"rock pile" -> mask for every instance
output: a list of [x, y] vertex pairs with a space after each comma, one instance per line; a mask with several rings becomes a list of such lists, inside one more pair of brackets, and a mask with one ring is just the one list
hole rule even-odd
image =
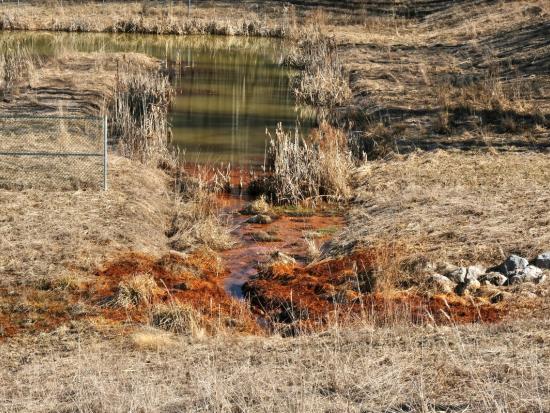
[[468, 291], [479, 289], [482, 285], [489, 286], [508, 286], [527, 282], [539, 284], [545, 281], [547, 277], [545, 270], [550, 269], [550, 252], [546, 252], [541, 254], [531, 263], [525, 258], [515, 255], [511, 255], [502, 263], [495, 267], [488, 269], [478, 265], [466, 267], [459, 267], [449, 264], [445, 264], [438, 266], [437, 273], [431, 275], [429, 281], [437, 290], [446, 293], [454, 292], [460, 295], [464, 294]]

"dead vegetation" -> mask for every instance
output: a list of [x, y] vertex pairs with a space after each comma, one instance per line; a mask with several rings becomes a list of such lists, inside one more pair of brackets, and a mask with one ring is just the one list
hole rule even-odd
[[[508, 288], [504, 293], [491, 287], [481, 287], [464, 299], [441, 296], [428, 283], [429, 277], [441, 267], [450, 264], [466, 266], [481, 265], [491, 269], [512, 253], [532, 259], [547, 249], [550, 243], [546, 211], [550, 196], [544, 188], [548, 178], [548, 155], [515, 153], [501, 154], [451, 153], [441, 151], [398, 156], [382, 161], [371, 161], [357, 171], [351, 180], [356, 183], [356, 196], [344, 229], [322, 246], [320, 256], [311, 264], [304, 267], [281, 262], [261, 269], [259, 275], [245, 286], [253, 302], [275, 321], [289, 324], [299, 331], [326, 324], [335, 311], [371, 317], [370, 312], [382, 317], [389, 306], [406, 305], [414, 321], [429, 315], [439, 322], [446, 322], [448, 315], [453, 321], [498, 320], [516, 306], [523, 307], [522, 295], [543, 301], [549, 287], [531, 285], [521, 289]], [[493, 305], [505, 296], [510, 299], [509, 290], [516, 294], [505, 306]]]
[[[343, 68], [327, 53], [303, 75], [297, 96], [335, 110], [330, 120], [350, 127], [358, 141], [352, 147], [342, 133], [323, 128], [307, 143], [279, 129], [272, 146], [273, 181], [261, 180], [258, 188], [279, 202], [298, 203], [323, 199], [345, 200], [356, 194], [346, 229], [318, 251], [311, 245], [315, 261], [304, 267], [289, 262], [268, 264], [246, 288], [257, 314], [274, 328], [272, 337], [228, 337], [225, 332], [261, 333], [247, 306], [228, 298], [220, 281], [224, 269], [211, 249], [223, 249], [232, 243], [227, 231], [219, 226], [208, 188], [181, 179], [184, 199], [174, 202], [174, 175], [115, 157], [110, 194], [53, 193], [51, 197], [36, 189], [17, 194], [1, 190], [0, 241], [0, 270], [7, 275], [0, 290], [1, 334], [14, 339], [0, 344], [4, 355], [0, 372], [0, 409], [7, 411], [119, 411], [138, 410], [358, 412], [528, 412], [549, 410], [547, 311], [547, 285], [498, 291], [487, 288], [462, 297], [430, 291], [424, 281], [433, 262], [493, 265], [512, 252], [530, 257], [548, 248], [548, 157], [543, 153], [548, 135], [546, 4], [538, 1], [444, 3], [419, 1], [414, 10], [402, 2], [393, 2], [395, 14], [369, 15], [375, 7], [387, 12], [388, 2], [373, 2], [358, 15], [316, 15], [316, 20], [331, 37]], [[245, 34], [286, 36], [298, 26], [291, 10], [286, 11], [284, 23], [269, 21], [255, 13], [241, 19], [209, 20], [214, 12], [201, 8], [190, 20], [183, 17], [183, 8], [166, 10], [145, 5], [91, 6], [96, 13], [92, 20], [80, 5], [36, 9], [5, 6], [0, 26], [13, 29], [39, 28], [58, 30]], [[350, 176], [352, 151], [372, 160]], [[416, 148], [465, 150], [396, 155]], [[354, 98], [346, 91], [348, 71]], [[278, 335], [303, 335], [282, 340]], [[32, 330], [41, 336], [19, 335]], [[134, 334], [121, 336], [121, 327]], [[267, 210], [259, 201], [257, 211]]]
[[172, 300], [169, 304], [157, 304], [151, 311], [151, 318], [150, 322], [152, 326], [174, 333], [190, 335], [196, 337], [201, 335], [200, 320], [200, 316], [194, 308], [190, 304], [183, 305]]
[[2, 52], [0, 55], [0, 78], [2, 81], [0, 88], [4, 97], [8, 96], [14, 87], [24, 80], [30, 80], [34, 67], [34, 60], [31, 56], [29, 50], [17, 43], [13, 44], [9, 42], [0, 41], [0, 48]]
[[[462, 266], [481, 265], [487, 268], [494, 267], [512, 253], [532, 259], [547, 249], [550, 243], [546, 210], [550, 197], [545, 189], [548, 178], [548, 155], [515, 153], [501, 154], [439, 152], [395, 156], [390, 160], [369, 162], [355, 173], [352, 179], [357, 184], [355, 202], [349, 213], [346, 228], [321, 247], [321, 254], [313, 263], [305, 267], [286, 263], [276, 263], [260, 270], [259, 276], [251, 280], [245, 287], [253, 302], [276, 322], [284, 323], [299, 331], [326, 324], [334, 312], [340, 312], [370, 317], [390, 314], [401, 305], [407, 306], [413, 321], [427, 316], [438, 321], [469, 322], [478, 320], [495, 321], [517, 308], [541, 305], [547, 295], [548, 284], [526, 286], [522, 288], [509, 287], [504, 292], [489, 286], [482, 286], [464, 297], [441, 295], [428, 282], [432, 274], [449, 263]], [[494, 305], [504, 297], [508, 302], [504, 305]]]
[[174, 93], [167, 77], [155, 71], [138, 70], [123, 63], [122, 67], [117, 66], [116, 90], [113, 105], [111, 124], [111, 137], [116, 144], [118, 152], [123, 156], [137, 160], [142, 163], [149, 162], [154, 165], [173, 164], [177, 155], [171, 155], [169, 147], [169, 136], [168, 109]]
[[298, 103], [313, 105], [320, 113], [321, 118], [328, 117], [333, 109], [350, 103], [352, 95], [347, 74], [343, 67], [334, 43], [321, 35], [310, 37], [310, 36], [294, 45], [286, 59], [289, 64], [302, 68], [302, 70], [296, 79], [294, 92]]
[[[104, 4], [91, 3], [78, 4], [50, 2], [46, 4], [42, 3], [16, 5], [10, 4], [3, 4], [1, 9], [0, 30], [41, 30], [54, 31], [158, 34], [189, 35], [228, 35], [282, 37], [292, 35], [292, 26], [289, 20], [271, 19], [271, 14], [262, 13], [250, 5], [223, 4], [220, 8], [193, 5], [190, 15], [186, 4], [175, 2], [169, 6], [163, 3], [149, 2], [108, 3]], [[281, 10], [280, 5], [269, 5], [275, 9]]]
[[154, 253], [166, 252], [164, 229], [170, 219], [173, 209], [167, 187], [169, 179], [165, 174], [152, 168], [139, 167], [127, 159], [112, 156], [110, 164], [110, 188], [108, 192], [90, 191], [79, 191], [75, 192], [32, 189], [22, 191], [0, 190], [1, 215], [0, 244], [3, 252], [0, 258], [0, 267], [3, 275], [2, 284], [28, 279], [53, 278], [71, 272], [90, 272], [109, 256], [118, 252], [132, 250]]
[[222, 280], [227, 271], [211, 249], [201, 248], [188, 254], [184, 254], [173, 251], [159, 258], [147, 255], [133, 253], [121, 255], [106, 263], [97, 271], [95, 279], [82, 286], [78, 293], [92, 306], [100, 306], [100, 313], [105, 320], [116, 322], [126, 319], [138, 325], [147, 325], [174, 333], [198, 337], [207, 334], [222, 334], [227, 331], [238, 333], [260, 333], [259, 329], [247, 307], [230, 297], [224, 292]]
[[89, 327], [81, 323], [37, 337], [24, 338], [3, 344], [0, 374], [0, 411], [95, 411], [126, 412], [133, 409], [147, 411], [188, 411], [294, 412], [323, 413], [327, 411], [370, 412], [454, 412], [473, 411], [482, 413], [547, 411], [550, 407], [548, 375], [548, 319], [506, 322], [494, 325], [426, 326], [394, 325], [390, 327], [375, 328], [365, 324], [349, 329], [337, 327], [321, 334], [284, 339], [277, 336], [267, 338], [218, 336], [213, 338], [191, 339], [169, 335], [160, 330], [140, 330], [130, 337], [119, 337], [109, 340], [86, 334]]
[[531, 257], [548, 247], [550, 240], [548, 236], [550, 223], [545, 214], [550, 197], [545, 184], [550, 178], [547, 166], [549, 156], [542, 154], [465, 154], [440, 151], [397, 157], [389, 161], [370, 162], [356, 173], [354, 180], [358, 185], [357, 205], [351, 210], [349, 229], [326, 250], [336, 254], [340, 245], [367, 245], [373, 242], [401, 239], [414, 247], [414, 253], [430, 262], [445, 261], [461, 264], [478, 263], [489, 266], [495, 265], [507, 255], [513, 253]]
[[[126, 274], [108, 287], [109, 294], [98, 297], [93, 272], [107, 261], [122, 254], [148, 254], [161, 257], [174, 247], [192, 254], [202, 246], [220, 249], [232, 244], [229, 232], [217, 218], [217, 210], [212, 205], [211, 184], [196, 179], [197, 185], [182, 186], [183, 181], [190, 181], [168, 146], [167, 112], [171, 94], [167, 79], [153, 73], [159, 70], [158, 62], [137, 54], [77, 54], [61, 52], [41, 66], [30, 83], [2, 103], [2, 109], [13, 114], [54, 113], [50, 100], [65, 96], [70, 103], [66, 110], [70, 113], [88, 113], [97, 114], [113, 104], [116, 113], [111, 122], [115, 146], [109, 155], [109, 191], [73, 191], [86, 188], [67, 164], [53, 163], [54, 168], [48, 168], [42, 159], [24, 166], [41, 177], [40, 185], [4, 185], [0, 194], [1, 213], [0, 245], [3, 250], [0, 267], [3, 276], [0, 285], [0, 316], [3, 328], [0, 334], [5, 337], [26, 333], [48, 331], [71, 320], [100, 316], [104, 322], [122, 323], [126, 318], [142, 324], [168, 325], [166, 320], [159, 324], [155, 311], [160, 308], [159, 296], [167, 293], [165, 281], [153, 277], [150, 268]], [[4, 147], [11, 142], [7, 133], [22, 127], [25, 133], [39, 131], [42, 135], [27, 134], [36, 139], [25, 149], [52, 150], [47, 145], [57, 144], [66, 149], [99, 150], [86, 146], [79, 127], [54, 120], [50, 140], [42, 129], [47, 129], [45, 123], [3, 124], [5, 134]], [[216, 277], [223, 272], [217, 267], [210, 281], [196, 286], [202, 298], [210, 304], [224, 301], [239, 320], [238, 307], [217, 284]], [[216, 253], [209, 248], [203, 264], [219, 262]], [[22, 166], [14, 163], [15, 177], [21, 177]], [[29, 301], [20, 311], [14, 311], [18, 301]], [[132, 75], [119, 74], [121, 68], [132, 67]], [[171, 322], [175, 327], [184, 318], [178, 316]], [[13, 184], [20, 181], [7, 179], [4, 167], [2, 177]], [[91, 76], [95, 76], [93, 82], [77, 81]], [[35, 95], [35, 90], [46, 94], [47, 98]], [[177, 316], [176, 304], [168, 304]], [[21, 146], [21, 136], [14, 140]], [[174, 262], [168, 261], [162, 265], [170, 266]], [[73, 165], [80, 171], [83, 165]], [[208, 308], [204, 303], [197, 308]], [[231, 321], [232, 327], [240, 323]]]
[[285, 131], [280, 124], [270, 140], [267, 158], [267, 170], [268, 174], [250, 183], [249, 191], [255, 194], [261, 193], [278, 203], [298, 204], [304, 202], [315, 203], [321, 201], [345, 201], [351, 194], [349, 182], [349, 174], [353, 167], [352, 157], [348, 149], [346, 137], [339, 131], [324, 123], [308, 140], [301, 137], [299, 131]]
[[390, 152], [409, 152], [418, 149], [488, 149], [494, 151], [521, 150], [543, 150], [547, 149], [548, 126], [548, 40], [545, 34], [549, 10], [544, 1], [523, 1], [494, 4], [482, 1], [450, 4], [421, 19], [392, 16], [369, 15], [362, 24], [340, 27], [338, 23], [344, 18], [333, 17], [325, 27], [333, 37], [345, 70], [349, 71], [354, 98], [347, 111], [341, 114], [341, 121], [352, 121], [357, 135], [370, 158], [383, 157]]

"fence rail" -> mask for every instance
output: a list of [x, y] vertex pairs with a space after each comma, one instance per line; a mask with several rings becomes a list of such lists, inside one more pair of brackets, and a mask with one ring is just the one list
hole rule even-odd
[[42, 115], [20, 115], [0, 114], [0, 187], [11, 189], [36, 188], [58, 190], [93, 189], [107, 189], [107, 169], [108, 165], [107, 136], [107, 118], [90, 116]]

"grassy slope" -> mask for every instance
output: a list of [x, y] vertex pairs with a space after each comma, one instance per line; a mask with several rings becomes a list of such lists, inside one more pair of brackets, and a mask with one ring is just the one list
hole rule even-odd
[[326, 30], [334, 35], [343, 61], [350, 74], [351, 85], [355, 94], [353, 115], [356, 121], [355, 129], [363, 129], [363, 135], [370, 144], [377, 143], [376, 153], [380, 155], [397, 148], [401, 152], [415, 149], [454, 148], [465, 150], [540, 150], [548, 147], [550, 102], [548, 89], [550, 57], [548, 53], [548, 3], [539, 1], [518, 1], [494, 4], [489, 2], [473, 2], [464, 6], [459, 5], [434, 13], [419, 21], [395, 17], [367, 17], [343, 28], [328, 21]]
[[[368, 17], [360, 24], [339, 28], [328, 23], [326, 29], [335, 36], [341, 57], [350, 73], [351, 84], [354, 91], [354, 107], [346, 114], [355, 117], [362, 141], [371, 156], [380, 158], [362, 168], [353, 179], [357, 186], [358, 200], [350, 215], [350, 224], [340, 243], [396, 239], [410, 245], [417, 255], [435, 261], [449, 260], [455, 263], [493, 265], [510, 253], [519, 253], [531, 257], [550, 248], [546, 215], [548, 196], [546, 190], [549, 140], [550, 136], [549, 40], [544, 33], [550, 11], [546, 2], [526, 1], [494, 3], [480, 1], [462, 3], [433, 13], [420, 20], [386, 17]], [[395, 157], [389, 154], [396, 151], [408, 155]], [[413, 154], [420, 149], [430, 152]]]
[[132, 337], [118, 337], [107, 341], [87, 334], [86, 327], [77, 324], [37, 338], [17, 340], [3, 345], [0, 366], [0, 411], [7, 412], [125, 412], [132, 411], [155, 412], [356, 412], [515, 412], [542, 412], [550, 409], [549, 357], [548, 319], [540, 321], [520, 321], [493, 326], [477, 325], [441, 328], [400, 326], [374, 329], [364, 326], [351, 331], [336, 330], [317, 336], [305, 336], [291, 339], [224, 336], [196, 340], [145, 333]]
[[83, 191], [79, 192], [30, 189], [22, 191], [0, 190], [0, 202], [3, 224], [0, 229], [0, 247], [3, 251], [0, 263], [2, 271], [2, 285], [6, 286], [15, 281], [23, 282], [63, 276], [73, 272], [80, 274], [90, 273], [105, 259], [123, 251], [131, 250], [157, 254], [167, 250], [165, 231], [172, 216], [173, 206], [168, 194], [168, 177], [159, 170], [147, 168], [120, 157], [113, 156], [110, 161], [109, 192]]
[[549, 159], [547, 155], [534, 153], [510, 153], [494, 155], [479, 153], [453, 153], [439, 151], [398, 157], [388, 161], [372, 161], [354, 175], [358, 186], [357, 202], [350, 213], [350, 222], [347, 232], [334, 242], [335, 246], [354, 240], [364, 244], [395, 241], [409, 245], [411, 254], [426, 261], [435, 262], [449, 262], [461, 265], [471, 265], [478, 263], [487, 266], [497, 265], [506, 254], [514, 253], [533, 258], [550, 246], [550, 222], [546, 213], [550, 199], [550, 193], [546, 184], [550, 178], [548, 166]]
[[[412, 326], [383, 328], [362, 326], [353, 329], [291, 339], [217, 337], [203, 340], [171, 337], [157, 331], [133, 338], [100, 334], [93, 324], [74, 322], [53, 332], [36, 337], [24, 337], [0, 344], [3, 356], [0, 380], [0, 408], [4, 411], [197, 411], [385, 412], [392, 408], [422, 412], [469, 410], [483, 412], [528, 412], [550, 410], [549, 349], [547, 308], [532, 309], [539, 318], [523, 313], [524, 321], [508, 321], [496, 326], [479, 325], [441, 328]], [[504, 149], [517, 136], [517, 149], [538, 148], [524, 143], [531, 138], [540, 143], [547, 135], [547, 126], [526, 121], [524, 126], [497, 134], [501, 121], [485, 130], [461, 121], [443, 134], [432, 134], [433, 125], [446, 110], [426, 113], [427, 108], [441, 107], [443, 85], [449, 84], [437, 71], [442, 60], [449, 71], [486, 73], [482, 66], [461, 65], [463, 60], [478, 62], [483, 54], [474, 48], [480, 40], [503, 50], [507, 45], [491, 41], [513, 28], [505, 10], [511, 3], [483, 6], [483, 2], [471, 2], [482, 5], [482, 9], [451, 9], [420, 23], [375, 17], [360, 25], [326, 29], [338, 35], [340, 51], [352, 73], [356, 105], [373, 111], [375, 120], [397, 105], [397, 117], [387, 119], [383, 129], [370, 129], [371, 119], [362, 126], [375, 139], [405, 135], [405, 148], [413, 140], [416, 146], [465, 146], [478, 150], [491, 146]], [[502, 240], [509, 248], [528, 253], [547, 243], [543, 222], [534, 237], [517, 238], [516, 223], [507, 214], [518, 214], [527, 222], [536, 220], [536, 211], [513, 184], [526, 185], [547, 198], [547, 192], [534, 184], [545, 182], [546, 155], [500, 155], [495, 165], [491, 154], [418, 156], [372, 165], [371, 180], [359, 179], [364, 204], [358, 204], [349, 226], [383, 234], [387, 228], [396, 231], [435, 210], [441, 226], [456, 229], [458, 220], [488, 214], [492, 226], [507, 224]], [[502, 215], [462, 199], [462, 190], [491, 209], [504, 200], [500, 189], [512, 191], [521, 204], [517, 213], [512, 199]], [[534, 32], [537, 46], [541, 41], [534, 28], [543, 21], [541, 17], [525, 18], [521, 7], [542, 2], [521, 2], [513, 15], [520, 20], [517, 33]], [[374, 201], [396, 208], [396, 224], [387, 210], [379, 212], [372, 221], [363, 218]], [[473, 260], [458, 238], [450, 247], [447, 258]], [[501, 181], [494, 187], [494, 169], [514, 168], [511, 181]], [[466, 104], [491, 109], [486, 100], [472, 102], [472, 95], [465, 94]], [[544, 87], [533, 98], [545, 108], [548, 102]], [[471, 232], [464, 226], [464, 233], [483, 245], [487, 239], [476, 238], [485, 231]], [[377, 184], [391, 191], [392, 197], [371, 190]], [[489, 255], [476, 255], [476, 259], [496, 259], [494, 244]], [[478, 181], [491, 192], [475, 196]], [[513, 43], [519, 38], [509, 31], [510, 51], [514, 56]], [[463, 93], [451, 89], [450, 104]], [[502, 106], [518, 103], [500, 95]], [[437, 231], [427, 245], [438, 246]], [[544, 68], [546, 55], [535, 47]], [[485, 174], [478, 175], [475, 164], [480, 163]], [[403, 172], [412, 167], [424, 175]], [[484, 19], [495, 19], [497, 26], [489, 25]], [[422, 190], [427, 179], [431, 193]], [[449, 215], [447, 201], [457, 214]], [[476, 223], [476, 228], [490, 221], [483, 219]], [[528, 114], [529, 102], [520, 101]], [[388, 174], [397, 185], [387, 183]], [[466, 42], [467, 48], [454, 47]], [[434, 46], [444, 39], [444, 46]], [[540, 72], [535, 79], [545, 79]]]
[[[7, 188], [0, 189], [0, 201], [3, 224], [0, 228], [0, 247], [3, 252], [0, 258], [3, 287], [16, 281], [20, 283], [44, 278], [61, 277], [72, 271], [85, 274], [90, 272], [98, 263], [120, 251], [129, 250], [157, 253], [167, 250], [164, 232], [172, 216], [174, 205], [169, 196], [169, 178], [162, 171], [110, 154], [109, 191], [64, 191], [59, 189], [70, 183], [70, 167], [80, 173], [85, 164], [69, 162], [46, 164], [44, 160], [27, 160], [35, 163], [26, 180], [35, 185], [23, 191], [14, 191]], [[44, 62], [34, 69], [30, 79], [22, 79], [16, 92], [0, 104], [2, 112], [19, 114], [31, 112], [80, 114], [85, 113], [98, 114], [114, 88], [118, 55], [96, 54], [92, 55], [72, 54], [61, 54], [55, 58]], [[151, 68], [159, 63], [140, 55], [125, 55], [136, 64]], [[88, 178], [99, 182], [102, 178], [100, 169], [87, 169]], [[66, 173], [69, 178], [62, 182], [53, 183], [51, 176], [61, 179]], [[66, 144], [73, 142], [75, 137], [68, 137]]]

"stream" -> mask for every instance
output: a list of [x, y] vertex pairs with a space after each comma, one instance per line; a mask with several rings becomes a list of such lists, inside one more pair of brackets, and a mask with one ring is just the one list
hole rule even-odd
[[[265, 131], [274, 129], [279, 121], [287, 128], [299, 127], [304, 135], [316, 123], [312, 114], [296, 108], [291, 88], [291, 79], [295, 72], [281, 65], [285, 44], [282, 40], [259, 38], [208, 36], [164, 36], [120, 34], [27, 32], [23, 33], [1, 33], [0, 38], [11, 37], [23, 43], [38, 56], [50, 56], [57, 53], [74, 52], [134, 52], [143, 53], [162, 60], [169, 71], [176, 93], [171, 112], [172, 140], [184, 154], [187, 164], [230, 165], [233, 171], [259, 168], [264, 162], [268, 138]], [[246, 224], [247, 217], [236, 213], [250, 200], [239, 195], [219, 196], [221, 214], [227, 215], [235, 237], [240, 241], [236, 247], [221, 254], [230, 272], [224, 283], [225, 291], [237, 298], [243, 298], [242, 285], [257, 272], [257, 265], [268, 260], [271, 254], [277, 251], [291, 255], [300, 263], [307, 262], [308, 252], [305, 236], [318, 245], [342, 225], [342, 218], [336, 215], [292, 214], [282, 213], [270, 224]], [[261, 232], [271, 235], [270, 241], [260, 241], [256, 235]]]

